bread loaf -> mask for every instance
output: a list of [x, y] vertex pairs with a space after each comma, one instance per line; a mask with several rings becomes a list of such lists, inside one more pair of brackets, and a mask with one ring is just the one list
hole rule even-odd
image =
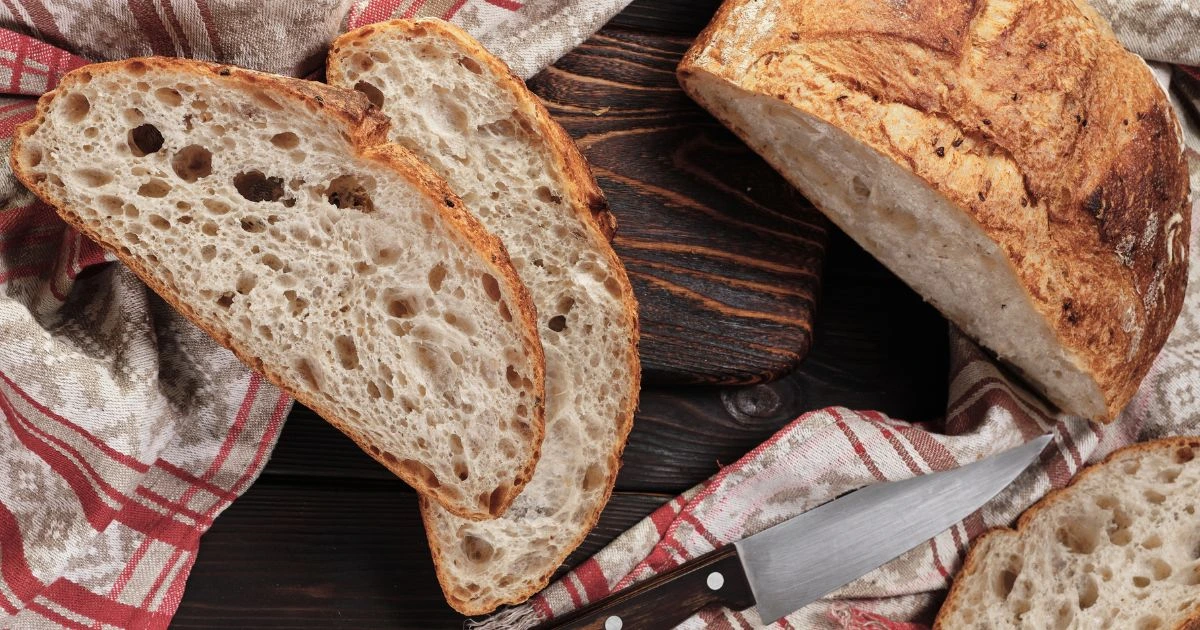
[[677, 69], [684, 89], [769, 161], [833, 221], [964, 330], [1019, 371], [1062, 410], [1092, 419], [1110, 420], [1127, 404], [1169, 333], [1183, 302], [1190, 221], [1180, 129], [1173, 110], [1143, 61], [1122, 48], [1103, 19], [1084, 3], [1073, 0], [982, 0], [978, 2], [847, 0], [817, 3], [794, 0], [728, 0]]
[[1050, 494], [1021, 515], [1017, 530], [995, 529], [976, 540], [935, 623], [935, 630], [1001, 630], [1006, 628], [1171, 630], [1200, 627], [1200, 537], [1196, 514], [1200, 499], [1200, 437], [1184, 437], [1137, 444], [1112, 454], [1102, 463], [1085, 469], [1068, 488]]
[[393, 120], [391, 138], [429, 162], [461, 197], [487, 228], [502, 239], [537, 308], [546, 361], [546, 437], [534, 477], [502, 518], [472, 523], [426, 501], [422, 509], [439, 579], [450, 604], [467, 615], [487, 613], [503, 603], [520, 602], [541, 588], [594, 525], [612, 489], [638, 397], [639, 379], [637, 309], [626, 273], [608, 242], [615, 224], [604, 199], [574, 143], [508, 68], [457, 27], [433, 19], [375, 24], [344, 35], [332, 45], [327, 74], [331, 83], [361, 89]]
[[67, 75], [57, 89], [42, 97], [35, 118], [16, 131], [12, 155], [16, 175], [72, 225], [110, 250], [164, 298], [245, 361], [338, 427], [378, 460], [431, 499], [465, 518], [493, 518], [504, 511], [532, 474], [543, 432], [543, 359], [532, 305], [500, 243], [472, 218], [446, 184], [406, 150], [386, 143], [387, 121], [360, 94], [314, 83], [185, 60], [145, 58], [88, 66]]

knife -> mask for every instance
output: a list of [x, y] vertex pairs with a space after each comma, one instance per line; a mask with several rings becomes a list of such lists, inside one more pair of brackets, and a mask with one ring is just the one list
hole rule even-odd
[[886, 563], [961, 521], [1001, 491], [1034, 461], [1054, 437], [1047, 434], [1024, 445], [958, 468], [898, 481], [867, 486], [619, 592], [538, 628], [606, 630], [659, 630], [677, 625], [705, 606], [717, 605], [740, 611], [755, 605], [763, 624], [769, 624]]

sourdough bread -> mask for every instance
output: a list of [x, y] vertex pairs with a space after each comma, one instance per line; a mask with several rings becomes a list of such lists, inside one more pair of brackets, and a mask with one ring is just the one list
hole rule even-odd
[[1017, 530], [995, 529], [976, 540], [935, 623], [935, 630], [1000, 630], [1005, 628], [1170, 630], [1200, 627], [1200, 526], [1195, 515], [1200, 502], [1200, 437], [1182, 437], [1134, 445], [1113, 453], [1102, 463], [1085, 469], [1067, 488], [1050, 494], [1021, 515]]
[[371, 25], [342, 36], [332, 45], [327, 74], [331, 83], [361, 89], [393, 120], [391, 138], [419, 155], [443, 176], [487, 228], [501, 238], [536, 304], [546, 361], [546, 439], [533, 479], [501, 519], [472, 523], [426, 501], [422, 509], [439, 579], [450, 604], [467, 615], [486, 613], [502, 604], [520, 602], [542, 588], [594, 525], [612, 489], [638, 397], [640, 372], [636, 347], [638, 336], [636, 304], [626, 273], [607, 241], [615, 225], [602, 195], [574, 143], [508, 68], [457, 27], [433, 19]]
[[989, 0], [981, 2], [842, 0], [832, 3], [755, 0], [728, 0], [688, 53], [677, 70], [684, 89], [769, 161], [833, 221], [964, 330], [1017, 369], [1062, 410], [1096, 420], [1110, 420], [1127, 404], [1166, 338], [1181, 307], [1186, 276], [1190, 219], [1180, 130], [1173, 111], [1144, 62], [1121, 47], [1102, 18], [1083, 3], [1070, 0]]
[[360, 94], [314, 83], [186, 60], [144, 58], [84, 67], [66, 76], [58, 88], [42, 97], [35, 118], [16, 131], [12, 159], [17, 176], [71, 224], [115, 254], [169, 302], [249, 364], [338, 427], [384, 465], [446, 509], [465, 518], [491, 518], [503, 512], [532, 474], [543, 432], [543, 361], [533, 308], [500, 243], [474, 220], [443, 181], [404, 149], [386, 143], [387, 121]]

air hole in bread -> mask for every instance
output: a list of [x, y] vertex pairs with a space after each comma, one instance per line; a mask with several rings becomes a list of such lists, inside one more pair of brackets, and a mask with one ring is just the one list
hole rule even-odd
[[167, 87], [161, 87], [154, 91], [155, 98], [160, 102], [166, 105], [174, 107], [182, 104], [182, 96], [177, 90]]
[[350, 62], [358, 72], [364, 72], [369, 70], [374, 66], [375, 62], [369, 55], [361, 53], [356, 53], [350, 57]]
[[512, 316], [508, 306], [505, 301], [501, 300], [499, 304], [499, 312], [502, 318], [507, 322], [512, 322]]
[[1136, 459], [1132, 459], [1124, 463], [1122, 467], [1123, 472], [1129, 475], [1136, 475], [1140, 468], [1140, 461]]
[[481, 277], [481, 281], [486, 294], [492, 301], [500, 302], [501, 296], [498, 280], [494, 276], [485, 273]]
[[452, 351], [450, 354], [451, 361], [457, 366], [463, 366], [465, 359], [461, 352], [456, 351]]
[[1101, 527], [1100, 523], [1090, 519], [1073, 519], [1058, 528], [1056, 534], [1058, 542], [1075, 553], [1088, 554], [1094, 551], [1099, 541]]
[[137, 195], [150, 198], [163, 198], [172, 191], [172, 186], [162, 179], [157, 178], [153, 178], [144, 183], [137, 189]]
[[[133, 232], [126, 232], [125, 237], [128, 241], [135, 244], [141, 241], [137, 233]], [[123, 250], [128, 254], [128, 250]]]
[[431, 290], [436, 293], [440, 291], [444, 280], [448, 272], [446, 268], [443, 264], [439, 263], [430, 270], [428, 277], [428, 283]]
[[202, 233], [207, 236], [216, 236], [219, 232], [218, 226], [215, 222], [211, 221], [206, 221], [202, 224], [201, 229]]
[[260, 260], [265, 265], [274, 271], [279, 271], [284, 268], [284, 264], [279, 257], [271, 253], [267, 253], [262, 256]]
[[231, 307], [234, 299], [234, 294], [231, 292], [226, 292], [217, 298], [216, 303], [219, 307], [227, 309]]
[[142, 124], [132, 129], [128, 132], [127, 143], [133, 156], [140, 157], [155, 153], [161, 149], [164, 143], [164, 139], [158, 128], [151, 124]]
[[492, 558], [494, 554], [494, 549], [492, 545], [480, 537], [469, 535], [464, 538], [462, 543], [463, 555], [470, 561], [474, 563], [482, 563], [489, 562]]
[[527, 405], [522, 404], [517, 406], [516, 411], [517, 415], [523, 418], [527, 418], [529, 414]]
[[1135, 630], [1156, 630], [1162, 627], [1163, 621], [1159, 616], [1156, 615], [1142, 616], [1136, 623]]
[[77, 92], [73, 92], [65, 96], [61, 110], [62, 114], [68, 123], [77, 123], [83, 120], [90, 110], [90, 102], [84, 95]]
[[1020, 557], [1014, 556], [1010, 557], [1006, 567], [996, 573], [993, 580], [993, 590], [996, 596], [1001, 599], [1007, 599], [1013, 588], [1022, 568], [1022, 561]]
[[603, 466], [599, 463], [594, 463], [589, 465], [584, 475], [582, 483], [582, 488], [586, 493], [602, 487], [607, 479]]
[[851, 186], [856, 197], [858, 197], [859, 201], [866, 201], [871, 195], [871, 189], [858, 176], [852, 177]]
[[172, 168], [176, 175], [186, 182], [194, 182], [201, 178], [209, 176], [212, 171], [212, 153], [203, 146], [193, 144], [180, 149], [173, 157], [171, 161]]
[[566, 318], [561, 315], [557, 315], [549, 320], [547, 324], [550, 330], [557, 332], [563, 331], [566, 327]]
[[392, 296], [386, 300], [386, 311], [391, 317], [400, 318], [411, 318], [415, 312], [415, 309], [410, 301], [405, 298]]
[[354, 175], [343, 175], [333, 179], [328, 186], [326, 197], [329, 203], [341, 209], [353, 209], [368, 214], [375, 211], [374, 204], [368, 189], [373, 182], [365, 181]]
[[467, 70], [477, 75], [482, 75], [483, 70], [479, 63], [470, 57], [462, 56], [458, 58], [458, 63]]
[[83, 132], [83, 136], [88, 139], [94, 139], [98, 137], [99, 133], [98, 128], [94, 127], [87, 127]]
[[535, 195], [540, 201], [557, 204], [561, 203], [562, 199], [560, 196], [553, 194], [547, 186], [539, 186], [535, 191]]
[[242, 272], [239, 276], [236, 286], [237, 292], [243, 295], [249, 294], [255, 287], [257, 282], [257, 276], [250, 272]]
[[251, 216], [252, 217], [245, 217], [240, 220], [241, 229], [250, 233], [261, 233], [266, 231], [267, 227], [259, 218]]
[[1170, 564], [1159, 558], [1155, 558], [1150, 561], [1153, 579], [1159, 581], [1165, 580], [1171, 576], [1173, 570]]
[[305, 311], [309, 303], [305, 298], [298, 296], [297, 292], [290, 289], [284, 292], [284, 296], [289, 304], [289, 310], [293, 316], [297, 316]]
[[457, 457], [452, 460], [452, 468], [457, 478], [461, 481], [466, 481], [469, 477], [469, 470], [465, 461], [461, 457]]
[[28, 167], [36, 167], [42, 162], [43, 156], [43, 152], [41, 146], [31, 141], [24, 141], [21, 146], [21, 161]]
[[292, 365], [303, 382], [310, 388], [316, 390], [320, 389], [319, 377], [311, 362], [305, 358], [297, 358]]
[[[413, 460], [405, 459], [395, 463], [395, 467], [405, 475], [418, 480], [425, 485], [432, 489], [440, 488], [441, 484], [433, 471], [423, 464]], [[392, 461], [395, 461], [395, 457], [385, 451], [384, 455], [385, 459], [391, 458]]]
[[288, 150], [296, 148], [299, 144], [299, 138], [295, 133], [289, 132], [281, 132], [272, 136], [270, 141], [275, 147]]
[[506, 484], [502, 484], [492, 491], [487, 497], [486, 506], [490, 514], [499, 514], [501, 506], [505, 503], [505, 501], [512, 489]]
[[235, 175], [233, 183], [236, 190], [244, 199], [252, 202], [277, 201], [284, 195], [283, 182], [282, 178], [276, 177], [268, 177], [261, 171], [256, 169]]
[[201, 248], [201, 256], [204, 261], [211, 261], [215, 259], [216, 255], [216, 250], [215, 246], [211, 245], [206, 245]]
[[506, 367], [506, 378], [510, 386], [516, 389], [520, 388], [522, 379], [520, 375], [511, 364]]
[[1153, 504], [1162, 504], [1166, 499], [1165, 495], [1154, 490], [1148, 488], [1144, 490], [1144, 496], [1147, 501]]
[[1145, 549], [1153, 549], [1161, 547], [1162, 543], [1162, 540], [1160, 536], [1156, 534], [1152, 534], [1145, 539], [1140, 545]]
[[1131, 581], [1134, 586], [1138, 588], [1144, 588], [1148, 586], [1151, 582], [1150, 578], [1143, 576], [1133, 576]]
[[378, 108], [383, 108], [384, 96], [381, 90], [371, 83], [364, 81], [360, 81], [354, 85], [354, 90], [363, 93], [371, 104]]
[[113, 176], [110, 172], [98, 169], [79, 169], [74, 172], [76, 179], [85, 186], [92, 187], [98, 187], [107, 184], [113, 180]]
[[1098, 585], [1095, 579], [1090, 576], [1083, 576], [1081, 580], [1082, 583], [1078, 590], [1078, 604], [1080, 610], [1086, 610], [1095, 604], [1099, 596]]
[[1175, 467], [1169, 467], [1160, 471], [1158, 475], [1159, 480], [1165, 483], [1174, 483], [1180, 474], [1182, 469]]
[[335, 349], [338, 360], [342, 367], [347, 370], [357, 370], [360, 366], [357, 348], [356, 344], [353, 338], [347, 335], [340, 335], [335, 338]]
[[151, 214], [148, 218], [150, 225], [155, 228], [161, 230], [169, 230], [171, 226], [170, 221], [158, 214]]
[[205, 208], [211, 213], [215, 215], [224, 215], [231, 211], [231, 206], [224, 202], [216, 199], [209, 199], [205, 198], [202, 202]]
[[1174, 454], [1174, 461], [1178, 464], [1184, 464], [1192, 461], [1195, 457], [1195, 451], [1189, 446], [1184, 446], [1176, 450]]

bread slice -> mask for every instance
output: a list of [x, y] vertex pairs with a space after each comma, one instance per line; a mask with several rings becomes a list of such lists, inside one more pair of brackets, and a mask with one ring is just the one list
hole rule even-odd
[[484, 225], [503, 240], [537, 307], [546, 362], [546, 436], [541, 459], [527, 488], [500, 520], [470, 523], [432, 504], [423, 504], [423, 514], [441, 585], [450, 604], [467, 615], [486, 613], [504, 603], [520, 602], [541, 588], [595, 523], [611, 491], [638, 396], [640, 377], [636, 304], [626, 273], [608, 243], [615, 225], [602, 195], [574, 143], [508, 68], [457, 27], [435, 20], [378, 23], [341, 36], [332, 47], [327, 74], [331, 83], [357, 87], [371, 97], [393, 121], [391, 137], [428, 161], [479, 217]]
[[1065, 630], [1200, 628], [1200, 522], [1195, 515], [1200, 503], [1200, 437], [1178, 437], [1130, 446], [1083, 471], [1070, 486], [1046, 496], [1022, 515], [1016, 531], [1004, 528], [988, 532], [974, 544], [936, 620], [935, 630], [1030, 628]]
[[1187, 267], [1190, 214], [1180, 131], [1174, 112], [1143, 61], [1123, 49], [1102, 18], [1083, 3], [1072, 0], [1018, 0], [988, 3], [889, 2], [844, 0], [832, 4], [799, 1], [728, 0], [682, 61], [677, 72], [683, 88], [780, 171], [835, 223], [964, 330], [1017, 369], [1063, 411], [1097, 420], [1111, 420], [1128, 403], [1167, 337], [1182, 306]]
[[70, 73], [55, 91], [43, 95], [35, 118], [17, 131], [11, 156], [17, 176], [71, 224], [112, 251], [169, 302], [246, 362], [339, 428], [389, 469], [450, 511], [466, 518], [491, 518], [503, 512], [531, 476], [543, 434], [543, 362], [534, 309], [500, 242], [484, 230], [441, 179], [404, 149], [386, 143], [387, 121], [360, 94], [319, 84], [187, 60], [144, 58], [89, 66]]

